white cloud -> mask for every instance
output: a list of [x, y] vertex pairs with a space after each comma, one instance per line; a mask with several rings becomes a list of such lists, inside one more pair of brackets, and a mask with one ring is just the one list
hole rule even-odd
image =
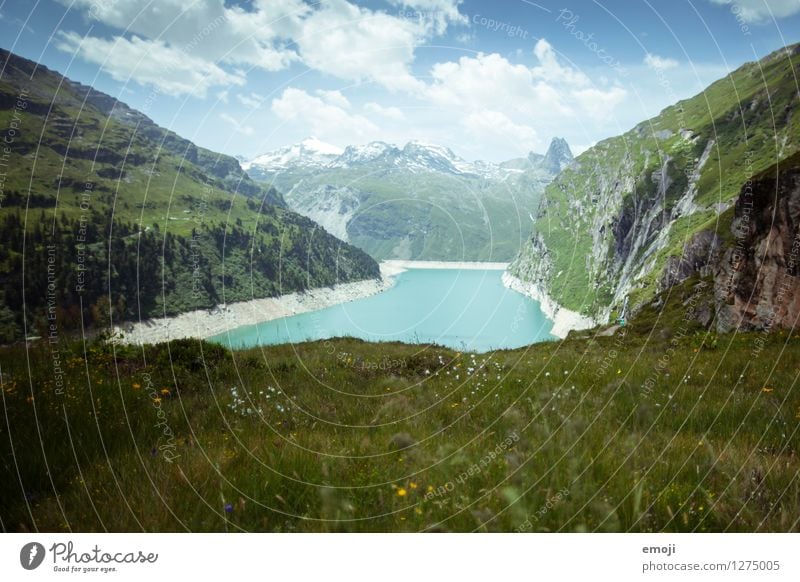
[[432, 82], [425, 93], [436, 105], [465, 109], [499, 109], [524, 107], [526, 102], [531, 102], [535, 97], [535, 89], [530, 69], [523, 65], [511, 63], [499, 54], [486, 54], [480, 53], [474, 57], [461, 57], [458, 61], [438, 63], [434, 65], [431, 71]]
[[384, 117], [388, 119], [399, 121], [404, 119], [405, 117], [403, 113], [399, 108], [391, 106], [386, 107], [374, 102], [370, 102], [365, 104], [364, 108], [367, 112]]
[[661, 57], [652, 53], [648, 53], [645, 57], [643, 63], [649, 68], [655, 70], [662, 70], [660, 71], [671, 69], [678, 67], [679, 63], [675, 59]]
[[626, 94], [624, 89], [614, 86], [603, 88], [595, 86], [585, 74], [574, 68], [560, 63], [553, 49], [547, 41], [542, 39], [536, 44], [534, 52], [539, 64], [530, 68], [522, 64], [513, 64], [499, 54], [479, 54], [474, 57], [462, 57], [456, 62], [437, 63], [431, 70], [433, 81], [426, 92], [431, 101], [443, 107], [450, 107], [473, 111], [487, 111], [503, 112], [510, 118], [515, 115], [524, 116], [528, 125], [540, 121], [547, 122], [558, 116], [570, 116], [590, 105], [595, 114], [608, 115]]
[[227, 72], [216, 64], [171, 47], [159, 40], [146, 40], [134, 35], [130, 40], [120, 36], [114, 41], [91, 37], [83, 37], [73, 32], [61, 32], [56, 43], [57, 49], [76, 54], [88, 61], [100, 65], [117, 81], [127, 82], [131, 79], [141, 84], [155, 86], [162, 92], [174, 95], [189, 94], [204, 97], [208, 89], [215, 86], [243, 85], [246, 81], [242, 75]]
[[353, 143], [379, 130], [373, 123], [361, 115], [353, 114], [338, 106], [331, 104], [316, 96], [311, 95], [302, 90], [290, 87], [285, 89], [282, 95], [272, 101], [271, 108], [274, 114], [283, 121], [301, 124], [303, 128], [323, 139], [335, 142]]
[[252, 136], [255, 132], [254, 128], [250, 126], [242, 124], [242, 123], [230, 115], [226, 113], [220, 114], [220, 118], [229, 125], [230, 125], [235, 132], [247, 136]]
[[343, 0], [326, 0], [321, 10], [315, 12], [304, 20], [303, 33], [296, 41], [303, 61], [313, 68], [346, 80], [358, 82], [374, 82], [391, 90], [415, 91], [422, 85], [411, 74], [409, 70], [417, 47], [430, 31], [413, 20], [397, 18], [382, 12], [376, 12], [353, 5]]
[[91, 22], [97, 22], [147, 38], [160, 40], [171, 46], [208, 61], [250, 65], [270, 70], [281, 70], [297, 57], [286, 41], [299, 31], [302, 19], [311, 9], [301, 0], [256, 0], [251, 11], [235, 6], [227, 8], [223, 0], [202, 0], [190, 2], [183, 0], [160, 0], [153, 2], [142, 0], [58, 0], [72, 9], [84, 9], [86, 18]]
[[403, 9], [401, 15], [407, 18], [415, 18], [433, 28], [437, 34], [443, 34], [446, 30], [449, 23], [468, 25], [468, 18], [459, 12], [459, 6], [463, 4], [461, 0], [388, 0], [392, 5], [399, 6]]
[[[413, 67], [418, 49], [454, 25], [453, 36], [470, 32], [468, 19], [459, 11], [461, 0], [388, 0], [372, 3], [350, 0], [252, 0], [243, 7], [228, 0], [60, 0], [81, 10], [90, 22], [105, 24], [93, 30], [112, 31], [106, 38], [91, 37], [84, 39], [73, 33], [60, 34], [57, 45], [103, 67], [114, 79], [151, 85], [171, 94], [213, 95], [222, 101], [255, 110], [269, 104], [272, 114], [284, 123], [273, 139], [312, 133], [334, 143], [360, 143], [369, 138], [400, 141], [416, 138], [470, 144], [486, 158], [499, 159], [520, 155], [520, 150], [542, 150], [539, 136], [563, 135], [567, 128], [584, 133], [577, 120], [598, 125], [576, 141], [586, 142], [609, 131], [608, 121], [617, 111], [625, 117], [626, 92], [611, 79], [585, 74], [559, 55], [545, 39], [533, 46], [534, 65], [525, 64], [531, 49], [523, 55], [474, 53], [429, 67], [430, 76], [415, 77]], [[287, 88], [276, 98], [262, 99], [269, 89], [260, 78], [244, 89], [250, 70], [279, 71], [294, 65], [307, 66], [314, 70], [306, 90]], [[253, 135], [253, 128], [237, 120], [246, 119], [236, 113], [223, 119], [240, 135]], [[343, 81], [348, 90], [315, 90], [317, 86], [332, 87], [330, 77]], [[377, 85], [382, 90], [356, 86], [360, 83]]]
[[614, 116], [619, 105], [624, 101], [627, 96], [627, 92], [620, 87], [612, 87], [605, 90], [593, 87], [573, 91], [572, 98], [576, 105], [576, 109], [589, 120], [595, 123], [605, 123], [611, 120]]
[[[449, 23], [465, 24], [466, 18], [458, 12], [457, 0], [394, 0], [393, 5], [411, 8], [435, 16], [417, 19], [392, 15], [385, 11], [360, 7], [348, 0], [323, 0], [313, 3], [296, 0], [254, 0], [248, 7], [226, 6], [225, 0], [160, 0], [156, 2], [141, 0], [115, 0], [104, 2], [93, 0], [58, 0], [72, 9], [82, 9], [88, 21], [101, 23], [192, 57], [194, 62], [205, 61], [203, 67], [227, 65], [258, 68], [269, 71], [281, 70], [298, 61], [316, 70], [348, 81], [373, 82], [393, 90], [413, 91], [422, 86], [409, 71], [416, 48], [433, 36], [444, 34]], [[102, 66], [117, 78], [129, 74], [128, 68], [117, 60], [110, 60]], [[137, 77], [138, 82], [153, 82], [150, 74]], [[111, 42], [89, 37], [93, 43]]]
[[511, 62], [508, 58], [495, 53], [461, 57], [458, 61], [437, 63], [431, 69], [431, 81], [424, 92], [428, 101], [438, 107], [438, 122], [461, 126], [469, 142], [479, 144], [481, 150], [490, 154], [495, 159], [498, 154], [520, 155], [522, 151], [543, 151], [542, 135], [584, 134], [590, 127], [592, 132], [618, 132], [617, 114], [624, 114], [621, 108], [629, 96], [628, 91], [611, 79], [593, 79], [561, 58], [547, 41], [543, 39], [536, 42], [533, 52], [537, 62], [532, 66]]
[[735, 16], [745, 22], [753, 24], [770, 22], [774, 16], [775, 19], [785, 18], [800, 12], [800, 1], [796, 0], [711, 0], [711, 2], [720, 5], [731, 5], [731, 10]]
[[509, 141], [516, 144], [523, 149], [527, 151], [538, 149], [543, 145], [535, 129], [529, 126], [514, 123], [511, 119], [501, 112], [487, 110], [479, 112], [472, 112], [461, 121], [467, 132], [476, 139], [493, 144], [508, 144]]
[[546, 83], [566, 85], [573, 87], [584, 87], [590, 85], [590, 80], [586, 75], [577, 69], [560, 63], [555, 51], [550, 43], [545, 39], [539, 39], [534, 48], [534, 54], [538, 60], [539, 64], [531, 70], [532, 76], [536, 79]]
[[248, 94], [237, 94], [236, 98], [241, 104], [250, 109], [258, 109], [262, 104], [264, 100], [262, 96], [252, 92]]
[[338, 90], [318, 90], [314, 93], [327, 103], [344, 109], [349, 109], [351, 105], [348, 99]]

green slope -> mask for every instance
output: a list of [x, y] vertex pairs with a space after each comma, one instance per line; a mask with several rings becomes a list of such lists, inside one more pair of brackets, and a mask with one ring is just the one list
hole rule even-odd
[[748, 178], [798, 151], [800, 130], [798, 111], [798, 66], [800, 62], [800, 45], [793, 45], [742, 67], [693, 98], [678, 103], [622, 135], [601, 142], [577, 158], [577, 164], [561, 173], [546, 190], [536, 216], [532, 238], [509, 269], [522, 280], [536, 282], [563, 306], [605, 320], [628, 296], [634, 308], [644, 304], [665, 287], [665, 268], [670, 257], [678, 257], [699, 232], [710, 231], [730, 240], [730, 209]]
[[[54, 384], [48, 346], [0, 348], [8, 438], [0, 439], [0, 516], [7, 531], [314, 531], [507, 531], [778, 532], [799, 531], [800, 497], [797, 470], [800, 400], [794, 363], [800, 358], [800, 342], [786, 334], [687, 335], [665, 339], [632, 331], [623, 336], [545, 343], [522, 349], [481, 355], [461, 354], [437, 347], [366, 343], [347, 339], [229, 352], [216, 345], [189, 340], [138, 349], [76, 343], [61, 346], [65, 370], [62, 393]], [[750, 360], [756, 340], [774, 357]]]
[[25, 333], [43, 335], [48, 329], [48, 313], [53, 312], [59, 326], [71, 328], [114, 321], [182, 312], [228, 302], [379, 276], [377, 264], [365, 253], [336, 239], [309, 220], [288, 210], [280, 194], [252, 181], [233, 158], [205, 150], [161, 127], [117, 100], [6, 51], [0, 51], [0, 126], [5, 149], [0, 150], [2, 189], [0, 212], [3, 244], [0, 255], [0, 337], [7, 342]]

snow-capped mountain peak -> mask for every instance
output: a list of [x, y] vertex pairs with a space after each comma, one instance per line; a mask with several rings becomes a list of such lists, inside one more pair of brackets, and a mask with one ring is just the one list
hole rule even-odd
[[333, 167], [349, 167], [354, 165], [372, 162], [386, 156], [396, 155], [400, 152], [394, 145], [379, 141], [374, 141], [364, 145], [352, 146], [348, 146], [344, 151], [331, 165]]
[[338, 156], [343, 153], [343, 149], [339, 147], [320, 140], [313, 136], [312, 136], [299, 143], [305, 150], [314, 152], [325, 155], [333, 155]]
[[411, 141], [405, 145], [402, 151], [408, 166], [412, 169], [434, 171], [457, 174], [472, 174], [476, 173], [473, 166], [455, 154], [448, 147], [417, 141]]
[[267, 153], [242, 165], [256, 179], [266, 179], [270, 176], [296, 171], [316, 173], [328, 169], [353, 169], [368, 166], [370, 171], [377, 170], [392, 172], [409, 172], [413, 174], [435, 173], [467, 177], [476, 177], [496, 181], [519, 175], [529, 169], [539, 168], [554, 175], [569, 164], [572, 159], [569, 147], [563, 139], [554, 139], [546, 155], [532, 154], [526, 159], [511, 160], [503, 164], [497, 164], [481, 161], [469, 162], [458, 156], [448, 147], [416, 140], [408, 142], [401, 148], [393, 144], [381, 141], [375, 141], [360, 145], [348, 145], [344, 150], [313, 137], [299, 143]]
[[285, 170], [293, 166], [314, 167], [322, 167], [326, 166], [343, 153], [343, 149], [310, 136], [297, 144], [286, 146], [259, 156], [243, 164], [243, 168], [247, 171], [255, 168], [264, 172], [275, 172]]

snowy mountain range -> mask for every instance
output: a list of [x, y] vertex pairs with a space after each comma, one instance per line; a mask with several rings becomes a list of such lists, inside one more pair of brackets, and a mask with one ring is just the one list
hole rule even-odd
[[442, 260], [460, 257], [464, 260], [511, 260], [529, 234], [531, 216], [546, 185], [574, 159], [564, 139], [555, 138], [544, 155], [532, 153], [525, 157], [498, 164], [482, 161], [468, 162], [446, 147], [414, 140], [401, 146], [379, 141], [339, 148], [312, 137], [299, 143], [266, 153], [244, 163], [243, 167], [253, 179], [269, 183], [281, 192], [291, 209], [314, 220], [335, 236], [359, 246], [378, 259], [388, 258]]
[[565, 168], [573, 159], [566, 141], [560, 138], [554, 138], [545, 156], [531, 152], [527, 158], [521, 158], [498, 164], [482, 161], [468, 162], [446, 147], [419, 141], [412, 141], [401, 147], [381, 141], [376, 141], [361, 145], [352, 145], [342, 149], [312, 136], [298, 143], [266, 153], [243, 163], [243, 167], [253, 178], [265, 180], [282, 173], [303, 170], [348, 169], [367, 164], [384, 166], [388, 170], [405, 170], [413, 173], [430, 172], [469, 177], [477, 177], [492, 180], [503, 180], [527, 171], [544, 170], [551, 174], [556, 174]]
[[322, 141], [314, 137], [310, 137], [297, 144], [291, 145], [261, 155], [251, 160], [245, 161], [242, 165], [246, 172], [265, 172], [274, 173], [298, 167], [313, 168], [322, 168], [330, 164], [343, 153], [342, 149]]

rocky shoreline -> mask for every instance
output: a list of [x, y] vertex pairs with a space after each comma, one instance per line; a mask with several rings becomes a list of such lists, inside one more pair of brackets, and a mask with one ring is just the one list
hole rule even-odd
[[554, 323], [551, 333], [560, 338], [564, 339], [571, 330], [589, 329], [599, 324], [591, 318], [565, 308], [559, 305], [543, 290], [535, 284], [525, 282], [505, 271], [502, 277], [502, 281], [505, 287], [539, 301], [543, 314]]
[[115, 328], [115, 339], [121, 343], [141, 345], [187, 338], [205, 339], [239, 327], [318, 310], [378, 294], [392, 287], [395, 282], [395, 276], [404, 270], [393, 266], [381, 264], [381, 278], [340, 284], [331, 287], [319, 288], [300, 293], [291, 293], [277, 297], [258, 299], [218, 306], [207, 310], [197, 310], [170, 317], [145, 320]]

